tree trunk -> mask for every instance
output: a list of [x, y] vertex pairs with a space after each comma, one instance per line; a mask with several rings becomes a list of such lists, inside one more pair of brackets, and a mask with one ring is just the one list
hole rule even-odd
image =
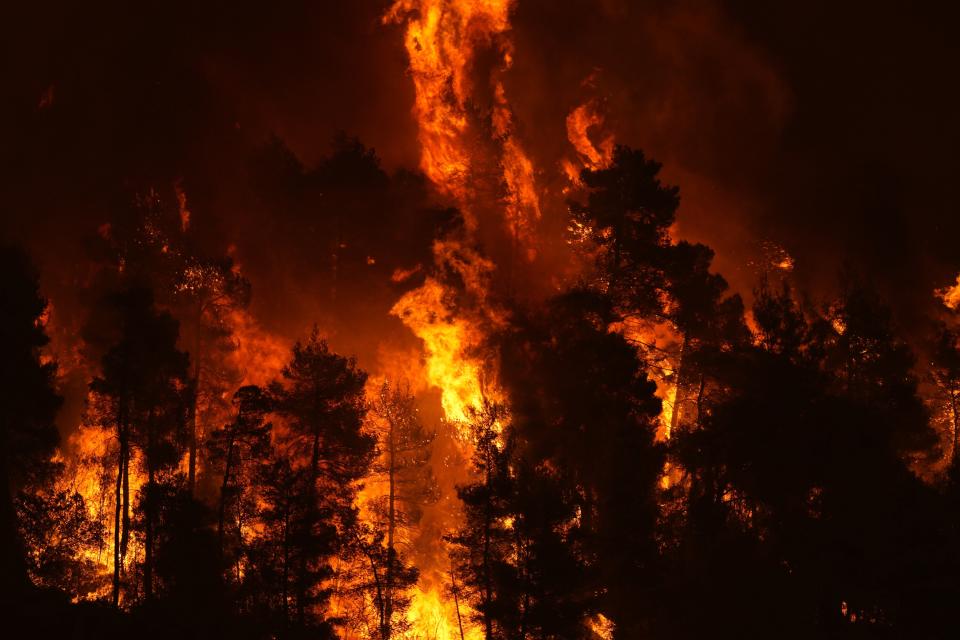
[[284, 617], [284, 627], [288, 624], [290, 619], [289, 610], [289, 595], [288, 591], [289, 579], [289, 554], [290, 550], [289, 537], [289, 514], [285, 512], [283, 526], [283, 555], [282, 578], [282, 586], [281, 590], [282, 600], [282, 606]]
[[952, 458], [956, 460], [958, 448], [958, 444], [960, 444], [960, 414], [958, 414], [958, 391], [955, 389], [951, 389], [950, 394], [953, 429], [953, 437]]
[[521, 586], [523, 590], [523, 594], [520, 615], [520, 625], [518, 636], [519, 640], [524, 640], [527, 636], [527, 619], [530, 603], [530, 585], [528, 577], [527, 566], [528, 560], [525, 551], [527, 546], [524, 542], [523, 536], [520, 531], [521, 521], [520, 517], [515, 516], [514, 521], [514, 528], [518, 570]]
[[357, 540], [367, 557], [369, 562], [376, 589], [376, 601], [379, 627], [381, 631], [381, 640], [385, 640], [388, 636], [384, 636], [385, 630], [389, 634], [389, 621], [386, 616], [386, 612], [383, 587], [378, 573], [375, 560], [372, 553], [367, 545], [363, 542], [358, 533]]
[[194, 354], [194, 391], [192, 401], [191, 431], [189, 439], [188, 462], [188, 486], [191, 497], [195, 497], [196, 473], [198, 449], [199, 398], [201, 378], [202, 328], [202, 321], [204, 309], [201, 304], [196, 320], [197, 336]]
[[218, 538], [221, 561], [224, 557], [224, 531], [225, 525], [226, 495], [229, 485], [234, 447], [234, 439], [232, 436], [229, 440], [226, 456], [224, 475], [221, 486], [218, 514]]
[[454, 598], [460, 639], [464, 640], [464, 632], [462, 624], [462, 620], [460, 611], [458, 589], [456, 581], [456, 577], [452, 565], [450, 574], [451, 578], [452, 591]]
[[157, 506], [156, 501], [155, 472], [155, 448], [154, 435], [155, 429], [154, 416], [151, 410], [147, 423], [147, 437], [146, 460], [148, 476], [145, 495], [144, 508], [145, 513], [144, 576], [144, 592], [145, 600], [149, 602], [153, 599], [154, 538], [154, 530]]
[[388, 450], [389, 460], [389, 483], [388, 516], [387, 563], [385, 584], [384, 617], [383, 627], [381, 633], [383, 640], [388, 640], [391, 636], [393, 605], [392, 597], [393, 587], [393, 577], [394, 565], [396, 561], [394, 539], [396, 523], [395, 500], [395, 472], [396, 439], [394, 419], [388, 420], [389, 428]]
[[483, 538], [483, 572], [484, 590], [483, 599], [484, 609], [483, 614], [485, 630], [485, 640], [493, 640], [491, 605], [493, 589], [492, 584], [492, 572], [490, 564], [492, 518], [492, 477], [491, 479], [493, 458], [490, 448], [494, 446], [491, 440], [485, 443], [487, 463], [486, 476], [486, 485], [487, 491], [485, 507]]
[[671, 414], [670, 425], [670, 432], [666, 434], [668, 439], [676, 429], [679, 423], [680, 415], [680, 408], [682, 400], [682, 395], [685, 382], [685, 370], [684, 363], [685, 357], [689, 348], [689, 340], [687, 334], [684, 334], [678, 361], [675, 384], [674, 400]]
[[114, 560], [112, 602], [114, 607], [119, 607], [121, 573], [126, 552], [127, 538], [127, 529], [129, 521], [128, 508], [128, 470], [129, 444], [125, 418], [121, 412], [118, 418], [118, 438], [119, 444], [117, 474], [115, 493], [114, 544]]
[[696, 403], [697, 409], [697, 414], [696, 423], [699, 428], [701, 426], [702, 414], [702, 407], [705, 388], [705, 376], [701, 373]]
[[148, 480], [146, 488], [145, 513], [145, 535], [144, 548], [145, 552], [144, 565], [144, 588], [145, 600], [150, 601], [153, 597], [153, 560], [154, 550], [153, 546], [154, 540], [155, 499], [154, 472], [153, 465], [148, 455], [147, 459], [148, 473]]

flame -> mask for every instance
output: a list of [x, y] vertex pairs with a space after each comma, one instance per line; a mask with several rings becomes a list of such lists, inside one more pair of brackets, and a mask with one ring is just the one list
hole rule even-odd
[[594, 640], [611, 640], [614, 638], [615, 624], [602, 614], [597, 614], [588, 620], [588, 625], [592, 633]]
[[[69, 438], [67, 444], [70, 454], [62, 483], [58, 488], [76, 491], [82, 496], [89, 516], [103, 525], [105, 534], [100, 547], [89, 547], [82, 549], [83, 558], [93, 563], [102, 577], [111, 576], [113, 569], [114, 539], [114, 485], [116, 474], [116, 463], [111, 459], [117, 449], [112, 431], [96, 425], [82, 425]], [[131, 501], [130, 511], [132, 516], [135, 498], [147, 480], [140, 461], [140, 453], [133, 449], [129, 466], [129, 493]], [[138, 536], [130, 535], [124, 569], [129, 572], [133, 562], [142, 555], [142, 546]], [[103, 580], [102, 590], [96, 593], [76, 594], [77, 598], [88, 600], [106, 597], [111, 589], [107, 581]]]
[[397, 316], [423, 341], [426, 361], [426, 374], [429, 385], [441, 389], [441, 403], [447, 420], [462, 424], [468, 421], [471, 408], [477, 409], [482, 406], [484, 397], [484, 364], [479, 358], [471, 355], [480, 345], [483, 339], [483, 334], [478, 327], [466, 318], [456, 316], [446, 302], [449, 291], [434, 278], [428, 278], [421, 287], [405, 294], [394, 306], [390, 313]]
[[[418, 123], [422, 170], [441, 191], [455, 199], [470, 229], [476, 229], [474, 173], [486, 147], [470, 137], [487, 138], [485, 142], [497, 148], [497, 161], [505, 193], [504, 220], [511, 233], [525, 249], [527, 258], [532, 259], [537, 254], [534, 227], [541, 213], [533, 163], [518, 140], [513, 113], [501, 75], [513, 65], [513, 45], [509, 38], [511, 12], [515, 0], [397, 0], [384, 16], [384, 22], [406, 24], [405, 44], [416, 94], [413, 111]], [[474, 64], [480, 52], [490, 48], [499, 55], [500, 64], [486, 80], [489, 90], [474, 75]], [[480, 91], [492, 90], [492, 103], [483, 108], [478, 107]], [[493, 131], [486, 132], [475, 124], [484, 117], [482, 111], [488, 111]]]
[[467, 620], [468, 611], [461, 602], [458, 619], [457, 606], [452, 598], [441, 597], [443, 589], [438, 585], [432, 585], [428, 588], [418, 587], [415, 591], [407, 616], [408, 621], [416, 632], [415, 636], [437, 640], [459, 640], [461, 636], [460, 624], [464, 625], [462, 636], [464, 640], [482, 640], [483, 636], [481, 629]]
[[227, 317], [227, 325], [234, 338], [236, 347], [229, 357], [234, 368], [242, 373], [243, 379], [236, 387], [252, 384], [265, 386], [278, 377], [281, 370], [288, 360], [291, 346], [289, 342], [267, 332], [246, 309], [235, 309]]
[[[604, 118], [600, 111], [597, 100], [591, 99], [573, 109], [567, 117], [566, 124], [568, 139], [575, 149], [583, 166], [592, 169], [600, 169], [609, 166], [613, 156], [614, 138], [612, 134], [606, 135], [596, 146], [590, 137], [590, 130], [600, 129], [604, 123]], [[572, 167], [572, 162], [566, 161]]]
[[174, 185], [177, 200], [181, 224], [181, 231], [186, 232], [189, 228], [191, 220], [191, 212], [188, 206], [186, 193], [179, 182]]
[[[470, 248], [483, 211], [502, 211], [502, 223], [514, 240], [514, 248], [529, 261], [537, 256], [536, 226], [542, 214], [534, 164], [520, 142], [503, 78], [513, 61], [513, 46], [510, 40], [510, 14], [515, 0], [396, 0], [383, 20], [406, 25], [405, 43], [415, 90], [414, 114], [418, 122], [422, 170], [443, 194], [453, 198], [465, 218], [466, 237], [435, 242], [433, 249], [436, 266], [459, 275], [463, 290], [456, 290], [432, 275], [419, 287], [403, 295], [390, 310], [422, 341], [425, 385], [439, 389], [446, 426], [455, 430], [446, 440], [455, 450], [439, 456], [435, 444], [434, 467], [448, 497], [435, 506], [421, 535], [441, 534], [458, 516], [459, 504], [452, 492], [456, 481], [463, 481], [464, 465], [450, 462], [456, 458], [468, 460], [471, 443], [465, 426], [473, 409], [481, 409], [485, 400], [501, 400], [488, 358], [481, 353], [488, 327], [503, 321], [503, 314], [489, 301], [488, 284], [495, 265]], [[422, 573], [407, 614], [415, 637], [448, 640], [483, 637], [469, 620], [467, 607], [450, 596], [444, 568], [447, 564], [445, 545], [433, 543], [417, 560]], [[481, 185], [492, 157], [497, 169], [496, 202], [485, 198]], [[493, 52], [497, 61], [488, 78], [478, 78], [475, 62], [481, 52]], [[394, 281], [404, 281], [411, 273], [394, 273]], [[491, 127], [481, 126], [488, 116]]]
[[935, 296], [939, 298], [948, 309], [957, 310], [960, 305], [960, 275], [958, 275], [954, 285], [936, 289], [934, 292]]

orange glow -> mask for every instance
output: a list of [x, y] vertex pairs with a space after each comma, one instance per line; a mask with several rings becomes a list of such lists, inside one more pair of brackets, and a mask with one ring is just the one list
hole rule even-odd
[[957, 310], [960, 305], [960, 275], [958, 275], [954, 285], [941, 288], [935, 290], [934, 293], [943, 303], [947, 307], [952, 310]]
[[485, 393], [485, 375], [483, 362], [471, 353], [481, 344], [484, 335], [473, 323], [462, 317], [457, 317], [447, 305], [448, 290], [434, 278], [428, 278], [423, 286], [407, 293], [396, 303], [391, 312], [402, 320], [424, 343], [427, 382], [432, 386], [441, 390], [442, 406], [447, 420], [464, 424], [469, 418], [469, 409], [481, 407]]
[[608, 166], [613, 157], [614, 141], [613, 135], [609, 134], [602, 138], [598, 144], [594, 143], [590, 136], [591, 130], [595, 132], [603, 126], [604, 119], [595, 100], [590, 100], [572, 109], [566, 120], [566, 126], [568, 139], [575, 149], [583, 166], [592, 169], [599, 169]]
[[[497, 161], [505, 191], [504, 221], [510, 232], [524, 248], [526, 257], [531, 260], [536, 254], [534, 226], [541, 215], [534, 165], [517, 138], [513, 113], [500, 75], [511, 67], [513, 57], [509, 16], [515, 0], [397, 0], [384, 17], [384, 21], [406, 24], [405, 43], [416, 94], [413, 111], [418, 123], [421, 148], [421, 168], [442, 192], [454, 198], [471, 230], [476, 228], [474, 173], [486, 145], [469, 138], [487, 136], [484, 142], [497, 149]], [[473, 66], [479, 52], [493, 49], [499, 56], [500, 64], [487, 79], [475, 79]], [[493, 131], [488, 133], [474, 123], [477, 97], [488, 88], [493, 90], [492, 104], [488, 105]]]
[[266, 332], [246, 309], [236, 309], [227, 317], [227, 323], [235, 339], [236, 349], [229, 355], [233, 365], [244, 376], [239, 386], [251, 384], [265, 386], [277, 377], [289, 358], [290, 343]]

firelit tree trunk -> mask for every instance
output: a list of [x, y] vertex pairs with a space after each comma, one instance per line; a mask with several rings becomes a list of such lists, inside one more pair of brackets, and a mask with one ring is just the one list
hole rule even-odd
[[118, 438], [119, 442], [117, 476], [115, 491], [114, 546], [114, 560], [112, 601], [115, 608], [119, 606], [120, 585], [122, 569], [126, 551], [128, 514], [128, 485], [127, 472], [129, 452], [129, 440], [126, 427], [123, 423], [124, 418], [122, 414], [118, 421]]
[[145, 551], [143, 575], [144, 585], [144, 596], [147, 601], [152, 600], [153, 595], [154, 517], [154, 471], [151, 465], [148, 461], [148, 480], [146, 490], [145, 513], [144, 550]]
[[680, 412], [686, 380], [686, 373], [685, 360], [689, 346], [689, 340], [687, 334], [684, 334], [678, 361], [675, 384], [674, 402], [671, 413], [670, 426], [670, 434], [674, 433], [679, 423], [681, 411]]
[[152, 412], [147, 423], [147, 450], [145, 455], [148, 475], [144, 504], [145, 527], [144, 536], [144, 566], [143, 575], [145, 600], [149, 602], [153, 599], [154, 534], [155, 517], [157, 508], [156, 501], [155, 468], [154, 418]]
[[451, 590], [454, 597], [454, 601], [457, 618], [460, 639], [464, 640], [464, 633], [460, 609], [459, 598], [459, 589], [456, 580], [456, 576], [454, 568], [451, 565], [451, 570], [450, 574], [451, 578]]
[[290, 554], [289, 528], [290, 524], [289, 513], [285, 511], [283, 520], [282, 545], [283, 552], [281, 593], [284, 627], [288, 625], [290, 620], [289, 601], [289, 576]]
[[950, 400], [952, 424], [952, 434], [953, 438], [952, 445], [952, 459], [957, 460], [958, 445], [960, 442], [960, 417], [958, 403], [958, 391], [952, 388], [950, 391]]
[[196, 349], [195, 360], [194, 383], [191, 412], [190, 429], [188, 453], [188, 487], [191, 497], [195, 496], [196, 474], [198, 447], [198, 441], [199, 401], [201, 377], [200, 356], [200, 341], [198, 340]]
[[376, 593], [376, 603], [378, 618], [378, 625], [380, 629], [382, 638], [386, 638], [390, 636], [383, 634], [385, 633], [389, 634], [384, 597], [384, 589], [377, 568], [377, 564], [370, 547], [364, 544], [362, 538], [357, 540], [367, 556], [370, 566], [375, 585]]
[[228, 444], [225, 463], [224, 474], [220, 490], [220, 496], [218, 510], [218, 540], [221, 559], [224, 557], [224, 537], [226, 504], [226, 496], [229, 486], [230, 477], [232, 469], [232, 463], [234, 452], [234, 446], [235, 440], [231, 437]]
[[486, 442], [486, 471], [485, 482], [487, 490], [484, 508], [483, 541], [483, 593], [485, 640], [493, 640], [492, 617], [491, 605], [493, 597], [493, 582], [491, 562], [491, 544], [493, 520], [492, 506], [492, 466], [494, 462], [490, 449], [494, 445], [490, 442]]
[[387, 554], [387, 561], [385, 585], [384, 612], [381, 633], [383, 640], [388, 640], [391, 636], [393, 608], [393, 589], [394, 567], [396, 559], [394, 540], [396, 525], [395, 489], [396, 485], [396, 433], [395, 422], [391, 418], [388, 422], [388, 451], [389, 459], [388, 466], [389, 484], [388, 507]]

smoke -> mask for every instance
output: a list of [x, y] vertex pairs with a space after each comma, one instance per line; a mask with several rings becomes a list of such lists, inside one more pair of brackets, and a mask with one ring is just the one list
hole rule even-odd
[[[88, 240], [130, 194], [152, 183], [181, 185], [189, 200], [196, 239], [211, 253], [232, 253], [254, 283], [254, 315], [270, 330], [292, 340], [317, 320], [332, 335], [334, 348], [358, 353], [367, 367], [381, 358], [369, 336], [410, 349], [417, 345], [388, 309], [415, 281], [390, 284], [389, 273], [430, 267], [429, 242], [444, 219], [435, 206], [443, 203], [420, 176], [395, 172], [418, 166], [419, 147], [402, 25], [381, 23], [387, 1], [321, 2], [292, 1], [271, 5], [175, 2], [17, 5], [3, 27], [4, 84], [0, 92], [2, 235], [24, 242], [40, 264], [55, 316], [75, 330], [88, 302], [76, 294], [90, 284]], [[749, 294], [770, 241], [795, 258], [794, 277], [812, 292], [828, 292], [844, 259], [875, 280], [908, 325], [935, 302], [929, 292], [954, 280], [958, 256], [953, 149], [960, 129], [957, 88], [944, 80], [952, 51], [949, 9], [910, 13], [894, 3], [787, 2], [768, 7], [740, 1], [517, 0], [512, 16], [512, 64], [502, 78], [515, 118], [515, 136], [537, 169], [546, 241], [536, 268], [516, 275], [513, 285], [549, 292], [569, 257], [559, 242], [565, 219], [560, 161], [573, 153], [565, 130], [568, 113], [587, 100], [595, 100], [617, 142], [635, 146], [664, 163], [664, 179], [682, 187], [677, 237], [707, 243], [717, 251], [715, 266], [741, 293]], [[387, 182], [372, 195], [332, 194], [315, 171], [332, 152], [331, 139], [342, 129], [376, 150]], [[300, 165], [295, 199], [265, 197], [254, 168], [273, 135]], [[364, 232], [376, 238], [331, 252], [330, 219], [345, 207], [355, 237]], [[361, 274], [341, 271], [333, 298], [330, 271], [334, 254], [343, 266], [346, 252], [371, 268]]]

